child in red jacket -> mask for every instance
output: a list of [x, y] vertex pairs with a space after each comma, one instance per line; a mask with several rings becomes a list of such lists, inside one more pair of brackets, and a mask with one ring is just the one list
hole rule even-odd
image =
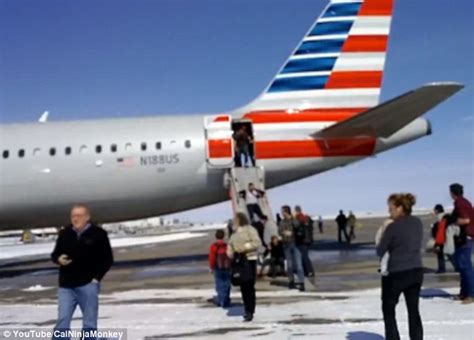
[[214, 274], [215, 282], [215, 287], [217, 294], [217, 299], [216, 304], [221, 307], [225, 308], [230, 306], [230, 291], [231, 287], [230, 272], [231, 263], [227, 255], [227, 244], [223, 241], [225, 234], [223, 230], [217, 230], [215, 234], [216, 242], [211, 245], [209, 251], [209, 262], [210, 272]]

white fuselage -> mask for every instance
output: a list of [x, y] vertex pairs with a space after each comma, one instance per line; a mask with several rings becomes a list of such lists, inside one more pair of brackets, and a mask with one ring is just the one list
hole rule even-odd
[[[216, 169], [208, 166], [206, 151], [206, 136], [203, 124], [204, 116], [156, 117], [0, 125], [0, 152], [8, 151], [8, 158], [0, 153], [0, 229], [6, 229], [60, 225], [67, 223], [69, 208], [75, 203], [82, 202], [90, 205], [95, 221], [106, 222], [135, 219], [182, 211], [227, 200], [229, 195], [223, 185], [225, 169]], [[365, 158], [358, 156], [339, 157], [297, 157], [256, 160], [265, 170], [267, 189]], [[426, 135], [428, 131], [428, 123], [423, 119], [418, 119], [387, 140], [377, 140], [375, 153]], [[300, 139], [312, 139], [309, 135], [312, 131], [293, 131], [290, 134], [300, 133]], [[258, 126], [255, 130], [255, 140], [259, 140]], [[279, 136], [285, 131], [285, 125], [281, 125]], [[70, 154], [66, 154], [66, 148], [70, 148]]]

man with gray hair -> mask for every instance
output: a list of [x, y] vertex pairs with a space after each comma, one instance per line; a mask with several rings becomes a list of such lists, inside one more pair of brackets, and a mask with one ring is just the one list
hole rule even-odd
[[61, 337], [55, 335], [54, 339], [70, 339], [65, 333], [70, 329], [71, 319], [78, 304], [83, 316], [83, 332], [90, 332], [97, 329], [100, 282], [113, 264], [113, 256], [107, 232], [100, 227], [92, 223], [89, 208], [83, 204], [75, 204], [71, 210], [71, 225], [60, 230], [51, 258], [53, 262], [59, 265], [58, 315], [55, 331], [59, 331]]

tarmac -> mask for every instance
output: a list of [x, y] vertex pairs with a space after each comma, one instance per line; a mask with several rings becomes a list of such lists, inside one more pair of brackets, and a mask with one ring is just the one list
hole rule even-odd
[[[166, 243], [152, 244], [114, 249], [115, 264], [102, 282], [101, 293], [108, 294], [137, 289], [213, 289], [213, 278], [208, 269], [207, 262], [207, 254], [209, 246], [214, 240], [214, 231], [201, 232], [205, 236]], [[310, 252], [310, 256], [316, 273], [315, 278], [306, 282], [307, 291], [326, 292], [353, 291], [380, 287], [380, 276], [378, 272], [378, 262], [373, 241], [375, 233], [383, 220], [379, 217], [360, 220], [363, 227], [356, 229], [356, 238], [350, 245], [337, 243], [337, 229], [334, 221], [325, 221], [323, 235], [315, 227], [315, 242]], [[39, 289], [35, 291], [34, 287], [57, 287], [57, 268], [52, 262], [42, 259], [29, 259], [11, 264], [0, 265], [0, 304], [21, 303], [42, 303], [56, 299], [56, 289]], [[432, 289], [458, 286], [459, 277], [447, 263], [448, 274], [434, 274], [436, 267], [436, 256], [431, 253], [423, 253], [423, 260], [425, 271], [424, 287]], [[257, 281], [257, 291], [286, 291], [287, 277], [278, 277], [274, 279], [263, 277]], [[425, 227], [425, 244], [428, 239], [432, 216], [421, 216]], [[272, 302], [277, 303], [279, 299], [272, 297]]]

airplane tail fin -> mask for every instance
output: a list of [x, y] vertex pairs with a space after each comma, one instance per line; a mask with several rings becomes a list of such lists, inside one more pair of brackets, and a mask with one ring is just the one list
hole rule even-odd
[[252, 102], [235, 112], [250, 115], [280, 112], [291, 113], [309, 113], [313, 115], [319, 112], [326, 116], [337, 109], [338, 118], [342, 114], [348, 118], [353, 115], [364, 111], [378, 104], [391, 20], [394, 0], [331, 0], [321, 15], [312, 26], [263, 93]]

